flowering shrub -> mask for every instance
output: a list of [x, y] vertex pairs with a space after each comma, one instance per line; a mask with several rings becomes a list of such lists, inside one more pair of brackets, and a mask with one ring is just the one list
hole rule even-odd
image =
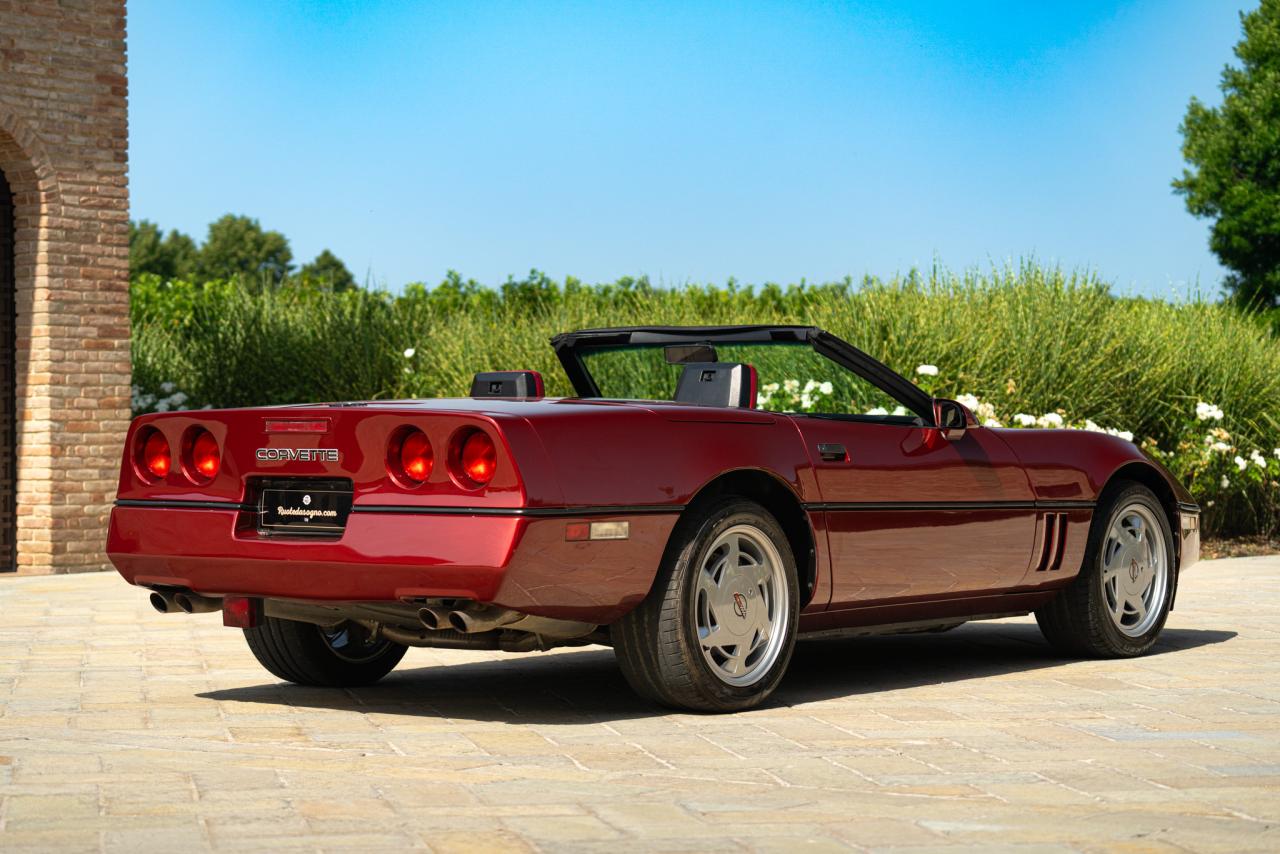
[[146, 392], [140, 385], [131, 385], [131, 408], [134, 416], [155, 412], [181, 411], [191, 408], [188, 404], [190, 400], [188, 395], [178, 390], [173, 382], [161, 382], [159, 388], [159, 394]]
[[834, 387], [832, 383], [809, 380], [802, 386], [799, 380], [789, 379], [781, 383], [773, 382], [762, 385], [757, 396], [757, 407], [771, 411], [792, 412], [807, 412], [830, 411], [826, 404], [833, 402]]

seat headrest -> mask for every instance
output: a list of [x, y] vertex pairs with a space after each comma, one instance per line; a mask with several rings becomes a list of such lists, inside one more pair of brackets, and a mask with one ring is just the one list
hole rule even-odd
[[757, 371], [752, 365], [739, 363], [716, 363], [686, 363], [679, 379], [674, 397], [676, 401], [708, 406], [743, 408], [755, 408], [757, 396]]
[[480, 372], [475, 375], [470, 392], [471, 397], [541, 398], [545, 394], [541, 374], [535, 371], [502, 371], [500, 372]]

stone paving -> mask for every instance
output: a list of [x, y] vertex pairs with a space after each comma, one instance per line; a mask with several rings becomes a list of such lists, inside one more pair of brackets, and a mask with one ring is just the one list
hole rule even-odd
[[672, 714], [646, 706], [629, 693], [607, 649], [589, 648], [530, 655], [414, 650], [382, 685], [348, 692], [279, 685], [252, 658], [238, 630], [222, 629], [218, 615], [159, 615], [113, 573], [0, 580], [0, 851], [115, 851], [234, 849], [315, 850], [364, 849], [623, 851], [817, 850], [1280, 850], [1280, 557], [1204, 562], [1185, 578], [1176, 610], [1154, 655], [1131, 661], [1066, 661], [1050, 655], [1029, 618], [969, 625], [946, 634], [802, 644], [786, 681], [769, 707], [728, 717]]

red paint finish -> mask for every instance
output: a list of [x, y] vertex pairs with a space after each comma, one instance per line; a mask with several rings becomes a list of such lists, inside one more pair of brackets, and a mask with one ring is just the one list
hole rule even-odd
[[[973, 428], [952, 442], [931, 429], [669, 403], [546, 399], [457, 399], [171, 413], [141, 417], [129, 429], [107, 551], [124, 578], [136, 584], [186, 587], [203, 594], [341, 601], [386, 601], [417, 597], [468, 598], [538, 615], [608, 624], [646, 596], [680, 513], [720, 476], [747, 473], [789, 494], [810, 522], [818, 576], [803, 626], [865, 625], [876, 616], [947, 613], [1016, 590], [1025, 602], [1067, 583], [1079, 568], [1092, 511], [1089, 505], [1120, 468], [1138, 464], [1167, 481], [1179, 501], [1190, 501], [1184, 490], [1127, 442], [1075, 431], [1007, 431]], [[354, 509], [340, 537], [263, 536], [257, 530], [252, 498], [257, 480], [267, 477], [350, 479]], [[196, 429], [207, 430], [219, 452], [219, 465], [207, 484], [190, 477], [178, 460], [160, 476], [143, 475], [141, 442], [156, 430], [176, 455]], [[421, 483], [388, 473], [393, 438], [420, 429], [435, 461]], [[475, 430], [493, 442], [492, 479], [486, 484], [458, 476], [447, 461]], [[629, 540], [570, 541], [565, 526], [594, 519], [630, 522]], [[824, 463], [816, 451], [819, 443], [844, 444], [848, 461]], [[1042, 502], [1077, 502], [1074, 506], [1046, 507]], [[1062, 535], [1046, 546], [1050, 526]], [[1047, 547], [1054, 566], [1040, 566]]]
[[[823, 504], [836, 505], [826, 511], [832, 565], [849, 570], [835, 573], [830, 609], [840, 609], [884, 600], [996, 590], [1015, 586], [1025, 573], [1035, 525], [1035, 512], [1026, 475], [1008, 447], [988, 431], [974, 428], [956, 441], [944, 440], [936, 429], [889, 423], [853, 422], [822, 419], [799, 419], [799, 428], [812, 457]], [[920, 505], [939, 502], [1024, 503], [1024, 509], [930, 509]], [[820, 444], [842, 445], [848, 452], [844, 461], [823, 461], [815, 451]], [[901, 508], [882, 508], [897, 503]]]

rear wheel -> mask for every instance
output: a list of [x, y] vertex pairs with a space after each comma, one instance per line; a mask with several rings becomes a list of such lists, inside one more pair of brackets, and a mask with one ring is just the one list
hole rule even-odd
[[681, 523], [673, 548], [646, 600], [612, 627], [611, 636], [619, 665], [632, 687], [643, 696], [669, 706], [705, 711], [729, 711], [747, 708], [762, 702], [780, 683], [794, 648], [799, 605], [797, 571], [789, 543], [777, 522], [761, 505], [733, 498]]
[[1146, 487], [1132, 482], [1116, 491], [1094, 517], [1083, 568], [1075, 581], [1035, 615], [1047, 641], [1065, 652], [1100, 657], [1127, 657], [1145, 653], [1154, 643], [1165, 623], [1174, 591], [1175, 556], [1173, 536], [1169, 520], [1155, 495]]
[[350, 621], [327, 627], [267, 616], [258, 627], [243, 630], [250, 649], [265, 668], [279, 678], [302, 685], [337, 687], [352, 687], [368, 685], [378, 681], [395, 667], [406, 652], [406, 646], [375, 637], [362, 625]]

